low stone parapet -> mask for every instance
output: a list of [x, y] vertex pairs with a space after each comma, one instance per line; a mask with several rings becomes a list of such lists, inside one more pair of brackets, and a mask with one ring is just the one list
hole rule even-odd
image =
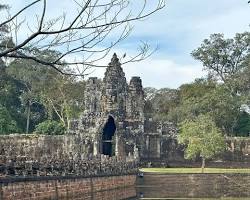
[[137, 163], [135, 159], [128, 158], [112, 157], [101, 155], [100, 154], [95, 156], [91, 153], [89, 153], [89, 145], [85, 137], [85, 139], [80, 136], [72, 136], [68, 135], [60, 136], [30, 135], [8, 135], [4, 136], [0, 136], [0, 177], [7, 177], [11, 176], [20, 177], [47, 176], [91, 176], [116, 175], [136, 173], [137, 171]]
[[76, 159], [67, 158], [69, 159], [61, 159], [54, 157], [50, 157], [42, 158], [37, 160], [33, 160], [29, 158], [23, 157], [7, 157], [3, 158], [4, 162], [0, 163], [0, 177], [18, 177], [51, 176], [81, 176], [85, 177], [94, 176], [115, 175], [130, 174], [136, 174], [138, 170], [137, 166], [137, 162], [133, 161], [127, 161], [123, 159], [119, 159], [115, 157], [98, 156], [87, 159], [80, 157]]

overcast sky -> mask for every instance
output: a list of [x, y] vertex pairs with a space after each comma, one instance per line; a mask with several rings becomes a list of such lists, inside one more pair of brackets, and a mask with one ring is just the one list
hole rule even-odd
[[[224, 33], [225, 37], [232, 37], [239, 32], [249, 31], [250, 17], [250, 4], [247, 4], [247, 0], [167, 0], [166, 7], [145, 20], [135, 23], [133, 31], [128, 38], [112, 51], [122, 55], [126, 52], [127, 55], [134, 55], [140, 41], [145, 41], [153, 46], [158, 45], [159, 49], [147, 60], [137, 63], [128, 64], [123, 66], [125, 72], [128, 79], [132, 76], [141, 76], [145, 88], [149, 86], [159, 88], [165, 87], [174, 88], [178, 88], [181, 84], [191, 82], [196, 78], [204, 76], [205, 72], [202, 69], [202, 64], [194, 60], [190, 55], [191, 51], [199, 46], [206, 37], [207, 39], [211, 33]], [[3, 2], [12, 5], [14, 10], [16, 5], [22, 6], [24, 2], [31, 2], [27, 0], [4, 0]], [[66, 0], [47, 0], [55, 5], [52, 10], [54, 13], [59, 1], [65, 8], [69, 9], [71, 5], [67, 5]], [[104, 69], [98, 69], [90, 76], [96, 76], [103, 77]], [[109, 58], [102, 62], [109, 62]], [[29, 12], [35, 12], [33, 10]]]

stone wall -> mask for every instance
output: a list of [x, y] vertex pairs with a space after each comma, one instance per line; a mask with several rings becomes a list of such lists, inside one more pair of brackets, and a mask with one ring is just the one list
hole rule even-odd
[[90, 141], [89, 142], [82, 138], [78, 135], [62, 135], [56, 136], [44, 135], [26, 134], [28, 135], [22, 134], [23, 135], [17, 134], [13, 134], [7, 135], [0, 136], [0, 155], [4, 155], [13, 157], [14, 156], [20, 156], [18, 157], [26, 156], [30, 157], [34, 159], [37, 159], [41, 157], [62, 157], [62, 158], [71, 156], [75, 156], [79, 154], [83, 156], [87, 156], [91, 148]]
[[223, 154], [223, 158], [226, 160], [237, 161], [250, 161], [250, 138], [248, 137], [228, 137], [227, 140], [227, 152]]
[[81, 140], [81, 137], [76, 135], [53, 136], [31, 135], [9, 135], [0, 137], [0, 176], [17, 176], [21, 177], [38, 176], [83, 176], [106, 175], [115, 175], [137, 173], [137, 165], [133, 158], [125, 158], [111, 157], [100, 155], [93, 156], [91, 153], [89, 143], [85, 140]]
[[[111, 158], [99, 155], [95, 156], [92, 154], [93, 150], [93, 145], [92, 141], [82, 137], [81, 135], [67, 135], [57, 136], [35, 135], [22, 135], [15, 134], [11, 135], [0, 136], [0, 175], [19, 175], [26, 176], [30, 175], [41, 176], [54, 174], [59, 175], [67, 175], [74, 174], [85, 175], [98, 174], [130, 173], [137, 170], [134, 162], [127, 162], [123, 160], [119, 161], [117, 157], [113, 157]], [[152, 157], [147, 157], [148, 153], [144, 150], [144, 157], [142, 160], [142, 165], [147, 166], [148, 162], [152, 162], [152, 166], [194, 166], [196, 163], [183, 159], [183, 155], [184, 147], [179, 146], [172, 136], [161, 139], [161, 157], [153, 159]], [[212, 166], [231, 166], [230, 162], [237, 162], [241, 163], [250, 161], [250, 138], [245, 138], [233, 137], [231, 138], [227, 138], [227, 151], [218, 157], [212, 160], [217, 162], [212, 163]], [[198, 165], [199, 167], [201, 161], [197, 160]], [[133, 145], [130, 150], [133, 151]], [[144, 146], [148, 146], [145, 142]]]
[[83, 199], [87, 200], [93, 199], [97, 200], [102, 199], [118, 200], [119, 199], [126, 199], [130, 197], [134, 197], [136, 194], [134, 189], [128, 186], [134, 186], [136, 178], [136, 175], [127, 175], [123, 176], [98, 177], [82, 178], [81, 177], [73, 178], [58, 177], [55, 179], [51, 179], [47, 176], [46, 179], [38, 178], [32, 180], [26, 179], [21, 180], [19, 179], [0, 179], [0, 199], [9, 200], [14, 200], [33, 199], [37, 200], [52, 199]]
[[[29, 199], [103, 199], [104, 195], [109, 199], [124, 199], [135, 195], [135, 189], [124, 190], [123, 187], [133, 185], [135, 181], [135, 175], [137, 171], [137, 165], [133, 158], [127, 158], [110, 157], [102, 155], [92, 155], [93, 147], [92, 142], [78, 135], [47, 136], [45, 135], [12, 135], [0, 136], [0, 200], [16, 199], [14, 200]], [[112, 190], [116, 188], [120, 188], [117, 190]]]
[[[147, 134], [148, 137], [144, 146], [149, 150], [154, 150], [155, 153], [158, 145], [160, 145], [160, 157], [155, 157], [157, 156], [152, 157], [152, 152], [148, 151], [144, 151], [144, 157], [141, 158], [140, 163], [143, 166], [147, 166], [150, 162], [152, 167], [191, 167], [200, 166], [200, 162], [201, 162], [199, 157], [195, 160], [188, 160], [184, 159], [184, 155], [185, 145], [179, 145], [176, 138], [171, 136], [171, 137], [164, 135], [159, 135]], [[226, 140], [227, 147], [226, 151], [215, 157], [207, 162], [208, 166], [213, 167], [234, 167], [238, 168], [242, 166], [243, 167], [250, 167], [250, 137], [227, 137]]]

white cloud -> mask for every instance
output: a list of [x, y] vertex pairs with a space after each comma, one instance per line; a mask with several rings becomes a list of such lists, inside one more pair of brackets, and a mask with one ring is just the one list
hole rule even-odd
[[[113, 52], [116, 52], [122, 56], [125, 52], [133, 57], [136, 53], [137, 45], [141, 40], [145, 40], [152, 44], [159, 44], [160, 49], [155, 55], [144, 61], [137, 63], [133, 63], [123, 66], [128, 79], [132, 76], [141, 76], [144, 86], [161, 87], [167, 87], [176, 88], [182, 84], [193, 80], [204, 75], [201, 64], [194, 61], [190, 56], [190, 52], [201, 44], [202, 40], [209, 37], [210, 34], [219, 32], [224, 33], [226, 37], [233, 37], [238, 32], [249, 31], [250, 7], [246, 0], [193, 0], [186, 1], [184, 0], [168, 0], [166, 7], [145, 20], [131, 23], [136, 26], [131, 35], [119, 47], [114, 49], [110, 55], [97, 64], [103, 65], [108, 64]], [[60, 5], [58, 5], [59, 0], [51, 0], [47, 16], [60, 14], [64, 11], [68, 11], [74, 17], [73, 5], [69, 4], [70, 0], [64, 0], [60, 1]], [[24, 0], [5, 0], [2, 2], [12, 4], [14, 10], [18, 7], [25, 5]], [[89, 76], [94, 76], [103, 77], [105, 69], [98, 68]], [[30, 11], [34, 13], [27, 17], [27, 20], [37, 12], [42, 10], [38, 6]], [[115, 30], [110, 36], [113, 40], [119, 34]], [[28, 33], [25, 31], [19, 35], [22, 38]], [[139, 3], [137, 1], [131, 1], [135, 6]], [[155, 1], [148, 1], [150, 7]], [[32, 0], [25, 0], [26, 4]]]
[[[178, 88], [181, 84], [186, 83], [193, 82], [196, 78], [200, 78], [206, 74], [202, 70], [202, 66], [198, 64], [190, 65], [185, 65], [179, 64], [172, 60], [164, 59], [159, 59], [151, 57], [143, 61], [134, 63], [129, 63], [122, 66], [124, 71], [126, 75], [127, 81], [129, 82], [132, 76], [140, 76], [144, 87], [152, 87], [161, 88], [165, 87], [174, 88]], [[90, 76], [96, 76], [100, 78], [103, 78], [105, 70], [104, 67], [100, 69], [96, 69]], [[108, 64], [109, 60], [108, 56], [102, 63]], [[122, 55], [118, 52], [123, 52], [117, 49], [118, 55]]]
[[158, 88], [166, 87], [173, 88], [178, 88], [181, 84], [191, 82], [196, 78], [200, 78], [205, 74], [202, 70], [202, 67], [199, 65], [181, 65], [172, 60], [148, 59], [142, 62], [133, 64], [129, 64], [123, 67], [127, 77], [136, 76], [141, 76], [144, 87], [152, 86]]

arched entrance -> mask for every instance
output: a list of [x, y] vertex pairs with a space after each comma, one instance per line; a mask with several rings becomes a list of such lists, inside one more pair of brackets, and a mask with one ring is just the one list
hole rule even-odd
[[111, 116], [109, 116], [108, 120], [104, 126], [102, 134], [102, 154], [112, 156], [112, 137], [113, 137], [116, 130], [116, 126], [114, 120], [115, 119]]

